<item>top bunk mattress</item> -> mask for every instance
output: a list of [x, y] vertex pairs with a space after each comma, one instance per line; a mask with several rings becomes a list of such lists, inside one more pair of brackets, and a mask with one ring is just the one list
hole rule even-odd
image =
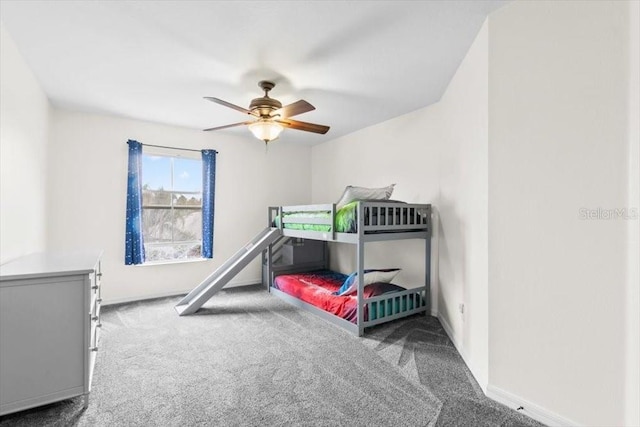
[[[427, 224], [427, 219], [413, 208], [403, 209], [380, 207], [365, 207], [364, 216], [364, 220], [365, 226], [381, 226], [397, 224], [405, 224], [421, 226]], [[291, 211], [284, 214], [284, 218], [292, 217], [296, 218], [295, 222], [289, 222], [285, 221], [284, 228], [288, 229], [327, 232], [331, 231], [331, 225], [320, 224], [316, 224], [311, 221], [307, 223], [305, 219], [311, 220], [316, 219], [331, 219], [331, 211], [321, 211], [315, 212], [311, 211], [299, 212]], [[354, 201], [335, 211], [335, 231], [339, 233], [357, 233], [357, 213], [358, 201]], [[274, 226], [280, 226], [280, 218], [276, 217]], [[390, 203], [403, 203], [395, 201], [387, 201]], [[384, 201], [375, 201], [378, 203], [384, 203]]]

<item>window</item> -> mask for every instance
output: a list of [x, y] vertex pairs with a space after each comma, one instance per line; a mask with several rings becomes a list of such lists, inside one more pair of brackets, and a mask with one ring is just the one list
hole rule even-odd
[[154, 262], [172, 260], [182, 260], [202, 257], [202, 195], [203, 191], [202, 178], [203, 173], [202, 160], [198, 159], [155, 154], [143, 152], [142, 159], [142, 230], [145, 254], [144, 262]]
[[[143, 150], [143, 144], [134, 140], [128, 140], [127, 192], [124, 242], [125, 246], [124, 259], [125, 265], [138, 265], [147, 262], [201, 258], [212, 259], [214, 252], [215, 183], [217, 151], [209, 149], [195, 150], [149, 145], [154, 151]], [[198, 154], [186, 154], [176, 157], [173, 150]]]

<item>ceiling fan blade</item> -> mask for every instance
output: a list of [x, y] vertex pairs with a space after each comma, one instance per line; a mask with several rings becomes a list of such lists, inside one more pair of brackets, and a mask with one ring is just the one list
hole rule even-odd
[[322, 125], [304, 122], [288, 119], [284, 119], [282, 120], [274, 120], [286, 127], [299, 130], [323, 134], [327, 133], [331, 127]]
[[211, 131], [224, 129], [249, 124], [254, 122], [252, 121], [248, 121], [244, 122], [241, 122], [227, 125], [216, 127], [211, 128], [203, 129], [203, 131]]
[[255, 115], [252, 111], [228, 102], [214, 97], [205, 97], [203, 98], [219, 104], [236, 110], [246, 114]]
[[300, 100], [293, 103], [285, 106], [279, 109], [274, 111], [270, 116], [274, 117], [278, 115], [283, 118], [291, 117], [297, 115], [314, 110], [316, 108], [305, 100]]

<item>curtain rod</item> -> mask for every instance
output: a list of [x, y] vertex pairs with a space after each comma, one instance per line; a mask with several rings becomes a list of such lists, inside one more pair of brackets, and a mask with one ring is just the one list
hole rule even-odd
[[[175, 147], [163, 146], [159, 145], [147, 144], [141, 143], [141, 145], [146, 146], [161, 148], [178, 150], [187, 151], [197, 152], [201, 152], [202, 150], [191, 149]], [[217, 155], [219, 151], [215, 150], [211, 150], [214, 151]]]

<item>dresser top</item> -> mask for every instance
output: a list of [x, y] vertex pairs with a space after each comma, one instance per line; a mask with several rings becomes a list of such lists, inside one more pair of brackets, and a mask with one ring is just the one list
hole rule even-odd
[[30, 279], [42, 277], [63, 276], [78, 274], [87, 274], [94, 271], [98, 261], [102, 253], [100, 250], [88, 250], [86, 251], [52, 252], [37, 253], [24, 256], [0, 265], [0, 281], [4, 281], [18, 279]]

